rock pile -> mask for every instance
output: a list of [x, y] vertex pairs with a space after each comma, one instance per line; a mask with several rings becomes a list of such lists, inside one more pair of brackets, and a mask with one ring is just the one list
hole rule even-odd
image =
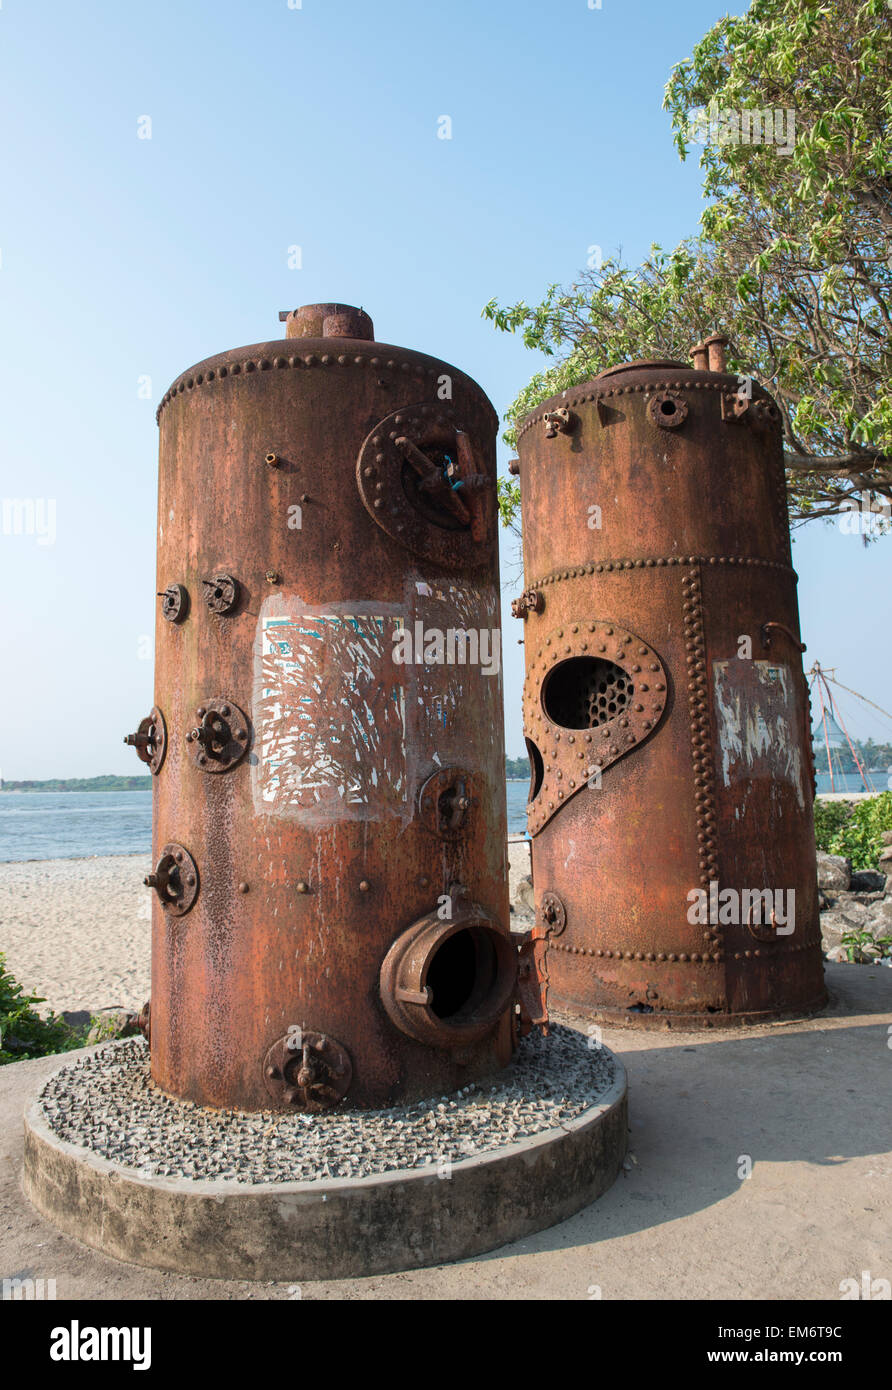
[[[853, 932], [867, 933], [876, 941], [892, 936], [892, 830], [883, 834], [884, 847], [877, 870], [852, 871], [850, 861], [844, 857], [818, 852], [817, 868], [822, 945], [827, 959], [835, 961], [846, 961], [849, 957], [841, 938]], [[868, 946], [867, 959], [874, 958]]]

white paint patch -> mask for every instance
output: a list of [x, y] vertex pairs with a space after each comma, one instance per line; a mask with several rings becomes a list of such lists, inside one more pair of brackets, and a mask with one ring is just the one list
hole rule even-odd
[[800, 809], [806, 808], [800, 733], [800, 713], [790, 668], [765, 661], [736, 660], [713, 662], [713, 675], [721, 772], [725, 787], [757, 779], [788, 783], [794, 790]]
[[326, 819], [375, 818], [400, 810], [407, 797], [405, 754], [405, 692], [400, 669], [393, 661], [393, 633], [403, 627], [403, 617], [356, 611], [369, 605], [359, 604], [303, 613], [267, 611], [260, 618], [255, 676], [256, 746], [257, 758], [255, 789], [262, 809], [282, 816], [308, 811], [322, 812]]

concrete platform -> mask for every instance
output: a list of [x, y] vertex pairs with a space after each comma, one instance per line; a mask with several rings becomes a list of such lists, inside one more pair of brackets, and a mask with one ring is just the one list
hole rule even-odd
[[216, 1278], [302, 1280], [344, 1278], [406, 1270], [478, 1255], [553, 1225], [592, 1203], [615, 1182], [625, 1158], [628, 1126], [627, 1083], [623, 1066], [613, 1057], [613, 1078], [580, 1114], [543, 1131], [450, 1163], [446, 1170], [437, 1165], [393, 1170], [369, 1176], [257, 1182], [140, 1175], [136, 1168], [102, 1158], [95, 1151], [63, 1140], [51, 1127], [39, 1100], [25, 1114], [24, 1192], [34, 1206], [61, 1230], [106, 1254], [150, 1267]]
[[596, 1203], [551, 1229], [460, 1264], [350, 1280], [264, 1284], [196, 1278], [144, 1269], [100, 1255], [60, 1232], [31, 1208], [21, 1192], [24, 1108], [59, 1061], [58, 1057], [0, 1067], [0, 1276], [55, 1278], [58, 1298], [91, 1299], [169, 1298], [186, 1299], [593, 1299], [840, 1299], [840, 1282], [853, 1277], [892, 1278], [892, 988], [892, 969], [830, 964], [826, 974], [832, 1001], [827, 1013], [807, 1021], [770, 1025], [745, 1033], [641, 1035], [604, 1030], [604, 1041], [619, 1055], [629, 1073], [631, 1132], [627, 1171]]

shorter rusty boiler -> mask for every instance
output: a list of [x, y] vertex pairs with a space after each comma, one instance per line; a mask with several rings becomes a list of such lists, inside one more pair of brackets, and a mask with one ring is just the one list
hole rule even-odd
[[528, 816], [544, 980], [550, 1005], [628, 1025], [710, 1026], [752, 1022], [819, 1008], [825, 1001], [816, 888], [810, 719], [791, 556], [779, 410], [763, 387], [725, 372], [723, 339], [716, 335], [693, 350], [694, 367], [675, 361], [642, 361], [616, 367], [545, 402], [523, 422], [518, 439], [526, 587], [512, 610], [525, 627], [524, 727], [532, 769]]
[[325, 303], [285, 314], [287, 338], [221, 353], [183, 372], [161, 401], [155, 706], [130, 739], [155, 776], [151, 1042], [152, 1075], [161, 1089], [217, 1107], [326, 1109], [339, 1103], [380, 1106], [447, 1091], [496, 1072], [510, 1059], [519, 956], [509, 933], [496, 506], [495, 412], [481, 389], [462, 372], [434, 358], [374, 341], [369, 315], [349, 306]]

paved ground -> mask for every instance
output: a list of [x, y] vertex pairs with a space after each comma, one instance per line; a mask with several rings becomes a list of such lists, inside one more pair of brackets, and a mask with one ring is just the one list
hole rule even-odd
[[[740, 1033], [649, 1035], [607, 1030], [603, 1040], [622, 1056], [630, 1075], [631, 1154], [628, 1171], [600, 1201], [557, 1227], [473, 1261], [403, 1274], [329, 1283], [256, 1285], [179, 1277], [116, 1263], [59, 1234], [32, 1210], [21, 1193], [21, 1112], [57, 1059], [17, 1063], [0, 1070], [0, 1276], [56, 1278], [57, 1297], [83, 1299], [137, 1298], [516, 1299], [644, 1298], [839, 1299], [841, 1280], [892, 1277], [892, 969], [830, 964], [827, 975], [834, 1003], [821, 1019]], [[745, 1155], [752, 1161], [752, 1177], [741, 1178]]]

